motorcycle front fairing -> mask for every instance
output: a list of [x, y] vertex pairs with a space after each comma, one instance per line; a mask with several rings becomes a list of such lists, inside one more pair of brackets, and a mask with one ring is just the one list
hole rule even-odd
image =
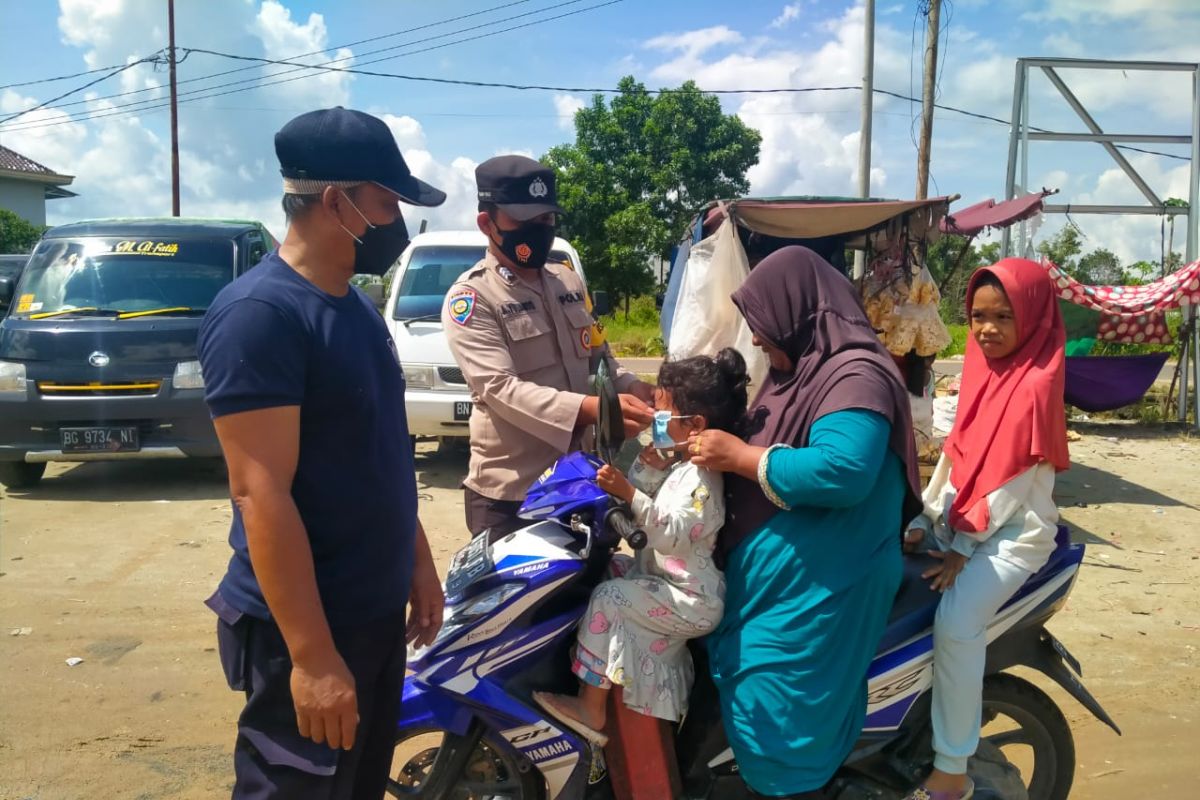
[[443, 629], [434, 644], [410, 654], [398, 734], [441, 729], [463, 737], [481, 729], [496, 731], [514, 752], [533, 764], [546, 779], [550, 798], [578, 796], [590, 766], [590, 748], [581, 738], [546, 719], [530, 698], [534, 688], [571, 692], [577, 687], [567, 665], [573, 632], [608, 561], [607, 543], [593, 534], [611, 499], [594, 484], [600, 461], [587, 454], [574, 453], [564, 457], [532, 486], [520, 513], [532, 524], [490, 543], [486, 531], [456, 555], [446, 582], [448, 601]]

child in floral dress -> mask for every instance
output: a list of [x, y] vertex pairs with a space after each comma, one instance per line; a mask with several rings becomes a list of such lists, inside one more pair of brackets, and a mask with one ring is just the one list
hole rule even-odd
[[[658, 377], [654, 440], [630, 470], [629, 478], [611, 466], [602, 467], [597, 481], [607, 492], [630, 505], [637, 526], [648, 534], [648, 546], [633, 557], [615, 556], [613, 566], [615, 577], [597, 586], [580, 627], [572, 669], [582, 682], [578, 696], [534, 692], [534, 699], [550, 714], [595, 744], [604, 745], [607, 695], [613, 684], [623, 686], [624, 704], [642, 713], [675, 722], [684, 718], [694, 672], [686, 641], [713, 631], [723, 613], [724, 579], [712, 560], [716, 538], [725, 518], [722, 474], [692, 465], [685, 446], [689, 435], [710, 428], [732, 431], [745, 414], [748, 382], [744, 358], [730, 347], [714, 357], [700, 356], [663, 364]], [[677, 448], [679, 453], [668, 460], [659, 453]]]

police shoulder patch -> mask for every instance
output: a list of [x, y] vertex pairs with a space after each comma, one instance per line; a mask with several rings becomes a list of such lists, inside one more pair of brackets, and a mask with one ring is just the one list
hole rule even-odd
[[474, 314], [476, 301], [476, 294], [474, 290], [469, 288], [456, 291], [449, 296], [447, 302], [447, 307], [450, 318], [457, 324], [461, 326], [466, 326]]

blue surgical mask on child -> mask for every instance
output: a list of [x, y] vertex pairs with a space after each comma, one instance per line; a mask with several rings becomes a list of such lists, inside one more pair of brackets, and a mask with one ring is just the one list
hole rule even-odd
[[669, 450], [684, 443], [676, 443], [668, 433], [668, 424], [671, 419], [687, 419], [683, 416], [673, 416], [667, 409], [654, 412], [652, 431], [652, 443], [655, 448], [661, 450]]

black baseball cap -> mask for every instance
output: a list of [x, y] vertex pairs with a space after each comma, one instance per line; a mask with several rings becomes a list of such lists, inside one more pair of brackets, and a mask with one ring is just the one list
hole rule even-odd
[[549, 212], [563, 213], [556, 200], [556, 176], [554, 170], [528, 157], [518, 155], [497, 156], [480, 164], [476, 169], [478, 200], [482, 202], [494, 203], [502, 210], [519, 221], [525, 221]]
[[275, 135], [275, 148], [285, 182], [303, 185], [308, 182], [373, 182], [393, 192], [410, 204], [431, 207], [441, 205], [447, 197], [444, 193], [412, 175], [388, 126], [380, 119], [369, 114], [340, 107], [306, 112], [290, 121]]

